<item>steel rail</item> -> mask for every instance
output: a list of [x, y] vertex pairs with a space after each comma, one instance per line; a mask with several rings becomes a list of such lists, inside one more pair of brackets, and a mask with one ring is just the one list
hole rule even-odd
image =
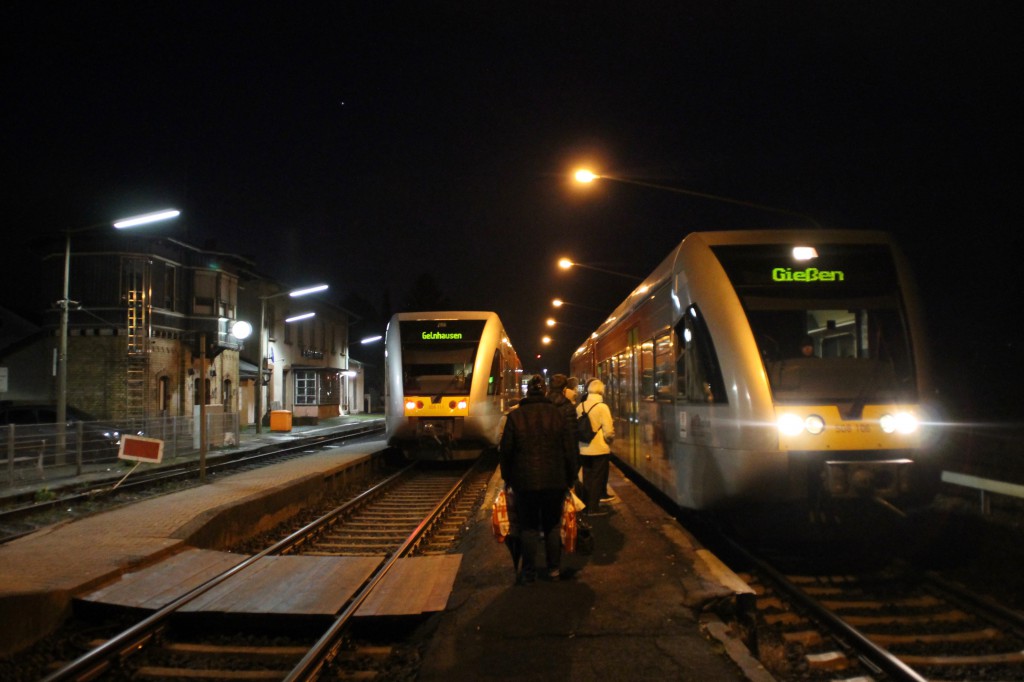
[[889, 675], [894, 680], [910, 682], [928, 682], [925, 678], [887, 650], [877, 645], [861, 632], [824, 607], [816, 600], [788, 580], [779, 572], [762, 560], [731, 540], [725, 539], [731, 548], [753, 564], [799, 605], [804, 608], [827, 627], [835, 632], [850, 646], [855, 649], [864, 661]]
[[925, 573], [926, 585], [941, 592], [943, 597], [955, 601], [967, 604], [981, 616], [990, 619], [1001, 621], [1000, 625], [1007, 625], [1015, 629], [1018, 636], [1024, 637], [1024, 614], [1018, 611], [1006, 607], [985, 596], [977, 594], [955, 583], [948, 581], [936, 573], [930, 571]]
[[46, 677], [42, 682], [88, 681], [94, 679], [110, 667], [116, 660], [124, 658], [144, 645], [163, 629], [172, 615], [190, 602], [269, 555], [284, 552], [298, 544], [325, 524], [378, 494], [409, 473], [416, 465], [410, 465], [324, 515], [256, 554], [249, 557], [177, 598], [149, 616]]
[[453, 486], [445, 496], [417, 526], [397, 550], [388, 557], [376, 572], [369, 577], [328, 629], [285, 678], [285, 682], [303, 682], [317, 679], [324, 666], [328, 665], [336, 655], [342, 643], [342, 636], [349, 621], [368, 596], [398, 561], [413, 550], [457, 496], [469, 478], [477, 473], [482, 466], [479, 460]]

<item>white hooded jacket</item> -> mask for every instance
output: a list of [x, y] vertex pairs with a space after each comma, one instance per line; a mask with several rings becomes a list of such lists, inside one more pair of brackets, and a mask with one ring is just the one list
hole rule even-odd
[[587, 413], [596, 434], [590, 443], [580, 443], [580, 455], [602, 455], [611, 453], [610, 443], [614, 437], [614, 425], [610, 409], [604, 402], [603, 393], [605, 388], [602, 381], [595, 379], [588, 384], [588, 395], [586, 400], [576, 407], [577, 416]]

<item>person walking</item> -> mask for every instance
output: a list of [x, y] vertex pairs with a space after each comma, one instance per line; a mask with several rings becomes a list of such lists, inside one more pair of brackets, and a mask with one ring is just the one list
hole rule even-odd
[[614, 425], [609, 407], [604, 402], [604, 383], [598, 379], [592, 379], [587, 385], [587, 398], [576, 407], [577, 417], [587, 413], [595, 435], [589, 443], [579, 442], [580, 460], [582, 467], [586, 509], [585, 514], [589, 517], [605, 515], [600, 506], [601, 499], [606, 496], [611, 451], [610, 444], [614, 438]]
[[575, 377], [566, 377], [566, 385], [564, 389], [564, 395], [575, 408], [577, 402], [578, 388], [579, 380]]
[[543, 534], [547, 579], [558, 580], [561, 576], [561, 544], [560, 525], [564, 498], [577, 471], [574, 422], [565, 420], [560, 409], [546, 398], [544, 378], [535, 374], [528, 382], [526, 397], [508, 414], [499, 446], [501, 475], [515, 493], [517, 518], [519, 523], [522, 551], [522, 568], [516, 579], [519, 584], [533, 582], [537, 576], [537, 556]]
[[[568, 378], [562, 374], [554, 374], [550, 380], [547, 395], [548, 400], [558, 407], [562, 414], [564, 419], [570, 424], [575, 424], [576, 416], [575, 406], [571, 399], [567, 396], [568, 386]], [[574, 449], [579, 450], [576, 446], [576, 440], [574, 437]]]
[[[559, 408], [565, 420], [574, 431], [576, 421], [576, 407], [569, 395], [575, 395], [575, 390], [569, 389], [569, 378], [562, 374], [554, 374], [550, 379], [547, 397], [555, 406]], [[579, 485], [579, 447], [578, 438], [572, 437], [574, 456], [576, 460], [576, 466], [570, 484], [578, 496], [582, 498], [582, 491]]]

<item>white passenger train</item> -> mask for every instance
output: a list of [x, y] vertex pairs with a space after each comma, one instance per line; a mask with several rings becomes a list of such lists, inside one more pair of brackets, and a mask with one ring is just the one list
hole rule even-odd
[[499, 427], [502, 415], [520, 396], [521, 364], [497, 314], [490, 312], [445, 311], [441, 312], [400, 313], [393, 316], [387, 328], [385, 382], [386, 434], [389, 445], [400, 450], [410, 459], [468, 459], [477, 457], [484, 449], [496, 446], [500, 438]]
[[930, 390], [923, 321], [905, 260], [887, 234], [873, 231], [777, 230], [690, 233], [572, 356], [572, 372], [583, 381], [597, 375], [606, 385], [605, 397], [615, 419], [614, 456], [683, 507], [698, 510], [732, 508], [759, 501], [821, 504], [832, 501], [869, 498], [890, 506], [930, 492], [931, 476], [922, 465], [922, 423]]

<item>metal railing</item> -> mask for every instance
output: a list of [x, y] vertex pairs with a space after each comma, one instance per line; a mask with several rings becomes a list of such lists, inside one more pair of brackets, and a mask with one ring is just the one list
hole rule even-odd
[[[164, 459], [170, 461], [195, 455], [200, 449], [199, 420], [190, 416], [174, 416], [125, 420], [121, 422], [97, 421], [76, 421], [66, 425], [64, 452], [58, 446], [58, 424], [11, 424], [0, 427], [0, 462], [4, 472], [3, 479], [7, 486], [35, 484], [69, 476], [79, 476], [90, 471], [107, 471], [118, 465], [121, 434], [139, 435], [164, 440]], [[236, 447], [240, 441], [240, 423], [238, 413], [212, 413], [206, 415], [208, 449]]]

